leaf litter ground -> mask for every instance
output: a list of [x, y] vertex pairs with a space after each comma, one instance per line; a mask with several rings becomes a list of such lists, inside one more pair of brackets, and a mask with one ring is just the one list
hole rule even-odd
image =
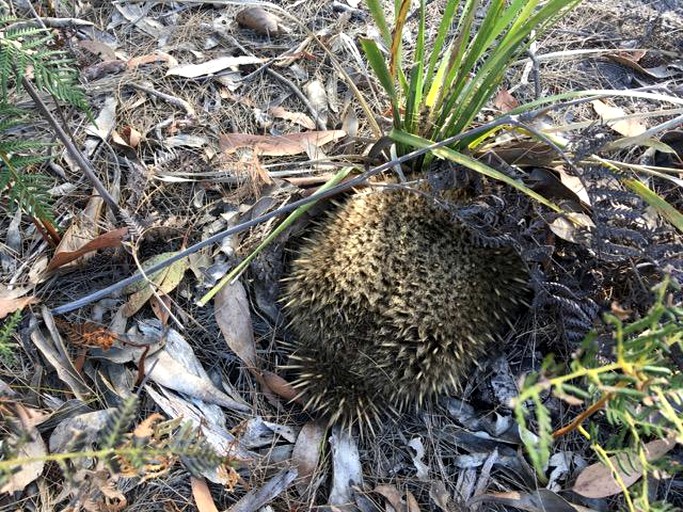
[[[73, 421], [107, 421], [107, 408], [118, 406], [142, 380], [138, 424], [154, 413], [194, 420], [213, 447], [232, 461], [221, 474], [200, 470], [192, 481], [188, 469], [169, 458], [145, 464], [139, 473], [121, 470], [116, 474], [75, 461], [71, 473], [55, 463], [23, 467], [0, 498], [0, 507], [101, 510], [105, 501], [127, 510], [211, 510], [207, 500], [222, 510], [301, 509], [348, 500], [364, 510], [453, 510], [478, 509], [573, 510], [558, 492], [570, 488], [592, 455], [580, 437], [568, 436], [556, 444], [549, 488], [536, 491], [533, 474], [521, 455], [512, 417], [505, 405], [519, 375], [537, 367], [538, 360], [549, 350], [568, 356], [600, 309], [618, 308], [634, 316], [648, 308], [650, 287], [662, 276], [660, 270], [637, 262], [671, 258], [661, 247], [680, 246], [680, 238], [668, 231], [649, 241], [620, 240], [626, 249], [603, 248], [604, 257], [596, 260], [573, 234], [553, 229], [556, 267], [548, 268], [549, 296], [568, 305], [539, 307], [535, 318], [517, 329], [503, 355], [483, 364], [460, 398], [450, 397], [388, 425], [374, 438], [350, 439], [341, 432], [330, 432], [283, 397], [290, 389], [277, 368], [287, 360], [280, 343], [287, 336], [279, 314], [278, 285], [288, 259], [284, 236], [259, 255], [242, 278], [202, 309], [194, 305], [204, 292], [262, 240], [276, 224], [270, 221], [243, 235], [230, 237], [170, 272], [149, 276], [164, 293], [131, 305], [132, 289], [73, 311], [51, 328], [49, 310], [129, 276], [140, 264], [191, 245], [233, 224], [279, 207], [306, 189], [320, 185], [344, 164], [364, 164], [375, 134], [348, 85], [309, 31], [326, 46], [369, 103], [383, 129], [389, 128], [385, 103], [372, 84], [356, 45], [356, 38], [373, 34], [369, 14], [361, 2], [299, 2], [279, 5], [295, 20], [275, 10], [242, 12], [245, 6], [212, 2], [84, 4], [72, 11], [40, 13], [89, 21], [93, 26], [54, 29], [74, 54], [97, 120], [97, 129], [76, 115], [64, 120], [121, 206], [136, 219], [142, 234], [123, 247], [115, 235], [122, 225], [104, 208], [69, 160], [59, 153], [53, 158], [55, 213], [70, 243], [56, 250], [44, 243], [27, 218], [7, 216], [2, 220], [8, 251], [2, 254], [4, 282], [14, 288], [5, 309], [28, 307], [12, 357], [1, 359], [0, 376], [9, 415], [22, 420], [2, 427], [35, 434], [24, 455], [38, 455], [72, 449], [67, 426], [85, 433], [79, 451], [98, 443], [97, 433]], [[581, 89], [632, 89], [666, 84], [674, 91], [682, 83], [683, 19], [678, 2], [586, 2], [535, 46], [536, 69], [531, 59], [512, 67], [505, 90], [482, 118], [536, 97]], [[548, 113], [550, 124], [574, 126], [587, 155], [618, 128], [601, 125], [594, 105], [584, 103]], [[608, 157], [635, 164], [681, 165], [681, 133], [673, 128], [667, 136], [675, 155], [629, 147], [612, 149]], [[625, 114], [657, 111], [651, 101], [618, 98], [609, 104]], [[658, 192], [680, 211], [683, 207], [680, 185], [654, 177]], [[658, 490], [660, 498], [682, 506], [681, 481], [670, 479]], [[600, 511], [616, 506], [615, 498], [589, 501], [568, 493], [566, 499]], [[596, 172], [592, 182], [596, 189], [617, 189], [607, 176]], [[655, 115], [637, 120], [647, 128], [669, 120]], [[572, 417], [565, 403], [551, 404], [558, 418]], [[50, 139], [44, 126], [27, 127], [36, 139]], [[552, 178], [539, 170], [540, 187], [553, 188]], [[439, 19], [440, 1], [429, 2], [430, 18]], [[628, 196], [619, 206], [630, 213], [638, 209]], [[633, 229], [633, 221], [617, 227], [600, 218], [606, 228]], [[541, 220], [535, 233], [553, 236]], [[628, 122], [623, 137], [640, 127]], [[170, 337], [167, 327], [184, 329]], [[79, 486], [84, 478], [100, 485]], [[70, 252], [76, 263], [62, 264]], [[56, 253], [61, 260], [46, 271]]]

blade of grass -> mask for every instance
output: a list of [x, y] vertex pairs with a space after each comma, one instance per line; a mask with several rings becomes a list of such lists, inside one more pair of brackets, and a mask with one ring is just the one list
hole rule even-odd
[[410, 72], [410, 81], [409, 88], [406, 94], [406, 99], [405, 120], [404, 125], [407, 132], [414, 133], [421, 133], [418, 125], [418, 121], [422, 107], [422, 103], [424, 82], [424, 70], [425, 32], [426, 25], [425, 4], [425, 0], [420, 0], [420, 16], [418, 30], [418, 34], [413, 57], [414, 64]]
[[627, 188], [639, 196], [651, 206], [680, 232], [683, 233], [683, 214], [644, 184], [638, 180], [633, 178], [625, 178], [621, 180]]
[[[317, 201], [313, 201], [296, 209], [283, 220], [258, 246], [241, 263], [236, 266], [227, 274], [208, 292], [198, 302], [199, 306], [204, 306], [221, 288], [235, 279], [246, 269], [254, 258], [268, 245], [289, 226], [314, 205]], [[353, 169], [352, 167], [347, 167], [342, 169], [331, 179], [324, 184], [314, 195], [319, 195], [336, 185], [346, 178]]]
[[371, 13], [373, 19], [378, 28], [383, 41], [387, 48], [391, 45], [391, 34], [384, 12], [382, 4], [379, 0], [367, 0], [368, 7]]
[[433, 47], [429, 57], [429, 61], [426, 72], [425, 77], [424, 91], [429, 91], [431, 87], [432, 82], [435, 77], [435, 71], [439, 58], [443, 53], [444, 44], [455, 15], [455, 11], [461, 0], [448, 0], [445, 7], [442, 19], [439, 25]]
[[400, 7], [396, 15], [396, 17], [390, 51], [389, 74], [395, 82], [398, 78], [398, 72], [401, 68], [402, 60], [402, 42], [403, 32], [411, 4], [411, 0], [401, 0]]
[[[442, 147], [432, 150], [432, 153], [438, 157], [443, 158], [464, 166], [490, 178], [498, 180], [507, 184], [513, 187], [558, 213], [562, 212], [561, 208], [536, 192], [532, 190], [519, 181], [515, 180], [501, 172], [486, 165], [470, 157], [449, 148]], [[395, 140], [416, 148], [423, 148], [431, 145], [434, 143], [422, 138], [399, 130], [393, 129], [390, 133], [390, 137]]]

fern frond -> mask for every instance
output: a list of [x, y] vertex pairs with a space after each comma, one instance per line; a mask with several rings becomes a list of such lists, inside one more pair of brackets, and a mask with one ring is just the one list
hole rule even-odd
[[119, 445], [127, 432], [135, 417], [137, 412], [138, 402], [138, 395], [131, 395], [110, 415], [102, 432], [102, 434], [98, 439], [102, 448], [113, 448]]

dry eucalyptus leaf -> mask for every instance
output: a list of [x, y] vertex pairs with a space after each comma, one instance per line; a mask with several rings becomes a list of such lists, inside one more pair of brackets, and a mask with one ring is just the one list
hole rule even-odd
[[647, 130], [646, 126], [636, 119], [628, 118], [628, 114], [620, 108], [608, 105], [600, 100], [593, 100], [591, 103], [595, 111], [607, 125], [620, 134], [626, 137], [634, 137], [641, 134]]
[[256, 350], [248, 299], [244, 287], [240, 281], [236, 281], [230, 284], [223, 286], [215, 296], [215, 317], [221, 331], [229, 347], [242, 361], [250, 369], [257, 368], [256, 355]]
[[127, 236], [128, 228], [120, 228], [100, 235], [88, 241], [75, 233], [76, 230], [70, 229], [77, 224], [73, 223], [67, 231], [68, 237], [65, 235], [57, 248], [53, 257], [48, 264], [47, 272], [61, 267], [97, 250], [106, 248], [119, 247], [123, 239]]
[[260, 64], [264, 62], [264, 59], [251, 56], [227, 56], [214, 59], [198, 64], [182, 64], [172, 68], [167, 71], [166, 76], [179, 76], [185, 78], [193, 78], [214, 75], [227, 69], [236, 69], [242, 66], [247, 65]]
[[590, 217], [586, 214], [574, 212], [568, 212], [563, 215], [556, 218], [553, 222], [549, 224], [549, 227], [554, 234], [563, 239], [575, 243], [582, 243], [583, 239], [577, 235], [585, 233], [595, 228], [595, 225]]
[[94, 393], [83, 380], [81, 376], [76, 369], [68, 355], [68, 351], [64, 345], [61, 336], [54, 325], [54, 321], [50, 312], [46, 307], [41, 307], [42, 316], [46, 326], [51, 335], [50, 339], [46, 338], [43, 334], [42, 330], [38, 328], [38, 319], [32, 314], [30, 315], [29, 326], [31, 340], [42, 355], [55, 370], [59, 378], [66, 384], [76, 397], [87, 403], [94, 394]]
[[352, 138], [357, 136], [359, 124], [357, 116], [353, 107], [349, 107], [346, 112], [343, 119], [342, 126], [342, 130], [346, 132]]
[[328, 97], [324, 86], [320, 80], [315, 79], [305, 84], [303, 89], [311, 105], [315, 111], [317, 117], [316, 121], [319, 126], [326, 127], [328, 120]]
[[28, 305], [38, 303], [38, 299], [34, 296], [26, 296], [24, 297], [12, 298], [8, 298], [0, 297], [0, 319], [4, 318], [8, 315], [18, 310], [21, 310]]
[[300, 402], [297, 398], [299, 393], [289, 382], [280, 376], [272, 372], [265, 371], [261, 373], [261, 378], [264, 384], [274, 393], [278, 396], [288, 401], [295, 401]]
[[512, 506], [518, 509], [530, 512], [574, 512], [587, 509], [573, 505], [555, 493], [546, 489], [539, 489], [529, 493], [514, 491], [495, 493], [489, 493], [477, 496], [468, 502], [471, 505], [478, 503], [493, 503]]
[[296, 470], [292, 469], [288, 469], [280, 472], [275, 475], [260, 488], [251, 490], [236, 503], [228, 509], [228, 512], [255, 512], [263, 507], [288, 488], [289, 488], [297, 476]]
[[[613, 476], [611, 469], [602, 463], [598, 462], [587, 467], [579, 475], [572, 490], [578, 494], [588, 498], [603, 498], [621, 493], [622, 489]], [[628, 487], [638, 481], [642, 476], [642, 467], [637, 457], [632, 453], [630, 457], [625, 452], [608, 458], [617, 471], [624, 484]], [[676, 444], [675, 439], [669, 438], [667, 439], [656, 439], [645, 444], [646, 457], [648, 461], [656, 461], [673, 449]]]
[[321, 422], [309, 422], [304, 425], [299, 433], [292, 453], [291, 460], [298, 473], [299, 477], [296, 482], [296, 486], [300, 495], [304, 496], [308, 495], [307, 491], [311, 486], [315, 471], [319, 463], [323, 445], [326, 428]]
[[519, 106], [519, 102], [506, 88], [501, 88], [497, 94], [494, 100], [494, 106], [499, 110], [504, 113], [508, 112]]
[[383, 496], [389, 503], [395, 512], [406, 512], [407, 508], [405, 504], [402, 500], [401, 494], [395, 486], [387, 484], [377, 485], [372, 491]]
[[[181, 282], [188, 267], [188, 260], [184, 258], [153, 274], [147, 276], [150, 281], [155, 287], [158, 293], [163, 294], [168, 294], [176, 288]], [[122, 311], [126, 317], [130, 317], [146, 304], [150, 298], [154, 295], [154, 291], [148, 282], [144, 280], [135, 283], [129, 287], [125, 288], [124, 292], [129, 293], [133, 292], [129, 298]], [[145, 261], [142, 265], [143, 270], [162, 262], [176, 254], [176, 252], [167, 252], [155, 256]]]
[[3, 486], [0, 487], [0, 493], [12, 493], [23, 490], [27, 486], [38, 478], [42, 474], [45, 464], [45, 460], [40, 458], [47, 456], [47, 449], [39, 431], [29, 421], [29, 410], [19, 403], [12, 404], [21, 423], [22, 436], [25, 436], [25, 441], [20, 441], [15, 434], [10, 434], [5, 441], [10, 445], [18, 444], [19, 448], [12, 458], [17, 460], [24, 459], [39, 459], [29, 462], [25, 462], [18, 467], [12, 467]]
[[203, 479], [192, 476], [190, 477], [192, 493], [198, 512], [219, 512], [212, 497], [206, 481]]
[[363, 477], [362, 470], [358, 448], [356, 441], [346, 430], [337, 426], [333, 428], [332, 434], [329, 440], [331, 446], [333, 467], [332, 488], [329, 498], [330, 505], [344, 505], [349, 503], [353, 503], [353, 486], [363, 487]]
[[236, 14], [235, 19], [239, 25], [253, 30], [259, 34], [268, 36], [272, 35], [276, 35], [282, 32], [283, 27], [282, 22], [279, 17], [271, 13], [260, 7], [247, 7]]
[[285, 156], [305, 153], [310, 144], [320, 146], [345, 136], [346, 132], [339, 130], [328, 130], [324, 131], [313, 131], [294, 133], [277, 136], [244, 134], [240, 133], [220, 134], [219, 141], [221, 151], [226, 155], [234, 153], [240, 149], [249, 148], [259, 155], [268, 156]]
[[315, 122], [308, 116], [300, 112], [292, 112], [288, 111], [281, 106], [269, 108], [268, 112], [274, 117], [290, 121], [303, 127], [309, 130], [314, 130], [316, 126]]

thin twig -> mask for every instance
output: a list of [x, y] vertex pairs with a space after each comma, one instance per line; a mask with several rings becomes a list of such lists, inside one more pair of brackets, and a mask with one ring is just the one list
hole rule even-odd
[[34, 102], [36, 107], [53, 129], [57, 137], [65, 147], [67, 151], [77, 164], [103, 199], [112, 210], [116, 214], [129, 225], [134, 226], [138, 225], [127, 212], [121, 208], [97, 176], [94, 167], [78, 149], [44, 103], [32, 83], [24, 76], [22, 79], [22, 85]]

